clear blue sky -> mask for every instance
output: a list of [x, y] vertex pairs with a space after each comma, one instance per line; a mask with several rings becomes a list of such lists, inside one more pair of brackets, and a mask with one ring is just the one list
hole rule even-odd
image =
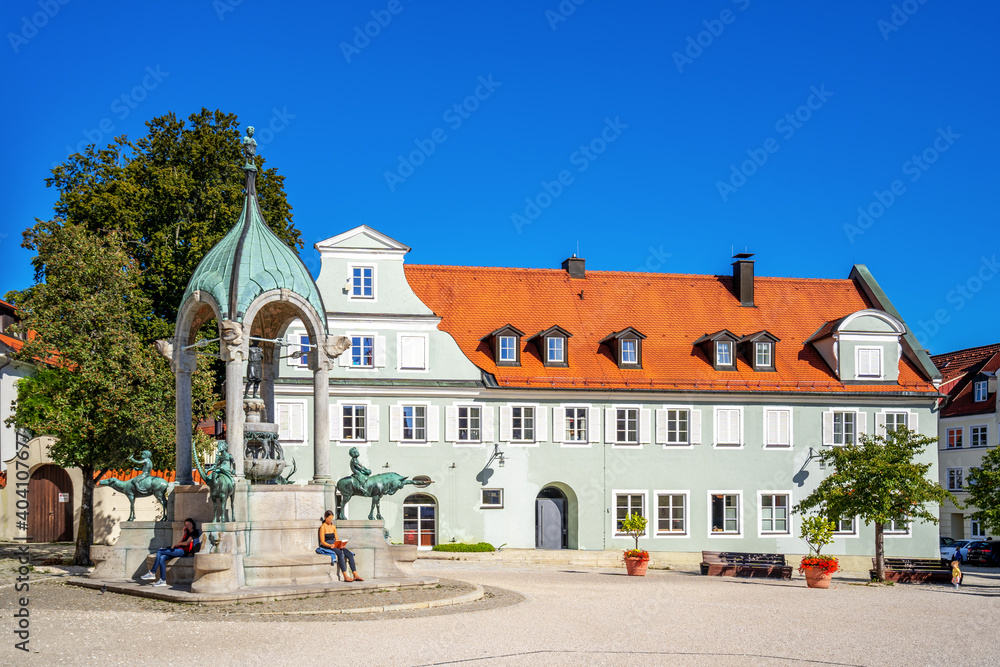
[[[142, 135], [146, 119], [172, 111], [183, 117], [204, 107], [232, 112], [258, 128], [259, 152], [284, 175], [296, 223], [308, 245], [302, 255], [315, 274], [319, 261], [312, 244], [363, 222], [413, 247], [408, 262], [553, 267], [578, 249], [591, 269], [727, 274], [733, 247], [756, 253], [758, 275], [843, 278], [855, 263], [866, 263], [924, 344], [934, 353], [1000, 341], [1000, 233], [996, 205], [1000, 177], [997, 80], [1000, 70], [999, 5], [935, 0], [894, 2], [766, 3], [759, 0], [584, 2], [436, 2], [372, 0], [347, 3], [274, 3], [228, 0], [169, 3], [7, 0], [0, 10], [5, 152], [0, 168], [4, 191], [0, 242], [4, 271], [0, 292], [30, 284], [30, 256], [20, 246], [20, 232], [37, 217], [50, 217], [55, 194], [42, 183], [52, 166], [89, 139], [106, 144], [110, 134]], [[419, 147], [435, 147], [411, 172], [398, 163]], [[859, 206], [873, 214], [858, 225]]]

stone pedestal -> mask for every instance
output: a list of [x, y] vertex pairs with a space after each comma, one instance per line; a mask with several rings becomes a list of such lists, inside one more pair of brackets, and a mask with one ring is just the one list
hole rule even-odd
[[151, 553], [155, 553], [158, 548], [175, 544], [183, 527], [183, 522], [126, 521], [121, 523], [121, 530], [119, 538], [113, 546], [95, 545], [91, 546], [91, 556], [97, 565], [89, 577], [112, 581], [136, 579], [147, 572], [146, 557]]

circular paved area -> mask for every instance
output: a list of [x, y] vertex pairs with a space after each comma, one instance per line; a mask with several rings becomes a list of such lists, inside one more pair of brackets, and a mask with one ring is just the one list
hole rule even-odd
[[[996, 623], [1000, 609], [1000, 570], [970, 568], [962, 591], [931, 585], [865, 586], [860, 578], [839, 578], [829, 591], [808, 590], [800, 577], [789, 582], [702, 577], [692, 572], [652, 571], [644, 578], [626, 578], [623, 570], [427, 561], [419, 561], [418, 569], [460, 592], [473, 584], [484, 585], [488, 597], [475, 603], [436, 610], [343, 616], [285, 616], [219, 608], [143, 607], [146, 602], [65, 586], [57, 579], [42, 582], [39, 572], [31, 592], [31, 657], [12, 649], [11, 587], [3, 587], [1, 664], [134, 664], [185, 665], [206, 660], [214, 664], [261, 665], [355, 663], [369, 665], [719, 665], [854, 665], [997, 664]], [[299, 601], [299, 605], [329, 605], [329, 598]], [[1, 581], [10, 582], [9, 561], [5, 561]], [[275, 611], [270, 602], [260, 611]]]

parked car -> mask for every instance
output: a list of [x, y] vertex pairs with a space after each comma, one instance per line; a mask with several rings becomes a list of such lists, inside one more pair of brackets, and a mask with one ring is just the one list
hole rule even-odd
[[969, 544], [967, 551], [967, 562], [985, 565], [996, 564], [1000, 564], [1000, 543], [989, 541], [974, 541]]
[[952, 538], [942, 536], [940, 538], [940, 542], [939, 546], [943, 547], [946, 546], [950, 546], [954, 544], [956, 540]]
[[968, 548], [972, 541], [970, 540], [956, 540], [950, 545], [940, 547], [940, 552], [941, 558], [951, 561], [956, 559], [963, 563], [968, 557]]

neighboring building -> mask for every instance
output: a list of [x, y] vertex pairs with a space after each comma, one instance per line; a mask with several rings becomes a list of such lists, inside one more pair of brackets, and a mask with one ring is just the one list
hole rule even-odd
[[[824, 447], [841, 445], [865, 433], [905, 425], [925, 435], [937, 434], [938, 372], [864, 265], [858, 265], [842, 280], [755, 277], [750, 256], [737, 256], [731, 276], [586, 271], [584, 259], [569, 258], [561, 270], [403, 265], [408, 247], [364, 225], [317, 244], [323, 264], [318, 281], [331, 336], [349, 336], [354, 344], [331, 371], [331, 464], [334, 478], [349, 474], [348, 448], [356, 446], [373, 474], [387, 470], [434, 479], [427, 489], [407, 488], [381, 506], [391, 540], [428, 547], [438, 542], [482, 540], [518, 548], [621, 549], [632, 543], [620, 530], [620, 519], [633, 511], [651, 520], [640, 546], [652, 551], [696, 554], [703, 550], [805, 553], [791, 507], [810, 493], [825, 474], [814, 455]], [[283, 353], [273, 395], [283, 448], [298, 464], [297, 481], [312, 476], [309, 339], [294, 323], [286, 333], [306, 357]], [[893, 524], [887, 528], [888, 555], [936, 557], [939, 531], [934, 524]], [[830, 554], [862, 556], [873, 554], [874, 531], [844, 516]], [[367, 500], [354, 499], [347, 513], [351, 519], [367, 516]], [[937, 480], [935, 451], [922, 455]]]
[[[954, 493], [962, 504], [967, 500], [966, 478], [971, 468], [978, 466], [987, 451], [998, 446], [1000, 439], [1000, 411], [998, 407], [997, 374], [1000, 369], [1000, 343], [936, 355], [932, 359], [944, 378], [940, 390], [947, 395], [939, 420], [939, 459], [940, 485]], [[941, 506], [941, 535], [958, 539], [1000, 537], [989, 534], [979, 522], [969, 518], [976, 508], [957, 509], [950, 501]]]

